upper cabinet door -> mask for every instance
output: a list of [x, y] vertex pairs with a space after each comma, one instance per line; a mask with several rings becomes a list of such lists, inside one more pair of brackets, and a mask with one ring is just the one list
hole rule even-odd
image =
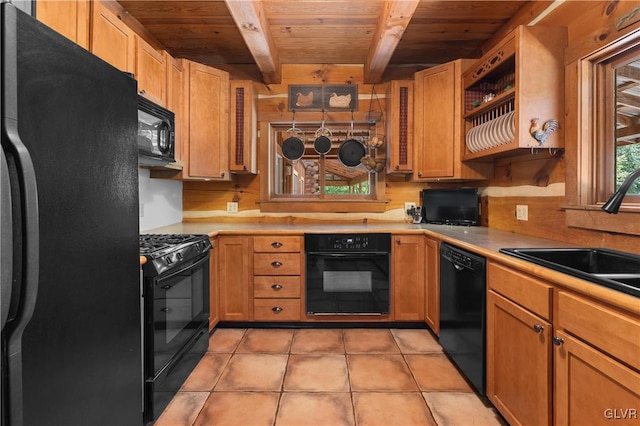
[[134, 75], [138, 82], [138, 92], [148, 99], [162, 106], [166, 105], [166, 81], [167, 66], [163, 52], [157, 50], [140, 37], [136, 36], [136, 62]]
[[188, 178], [192, 178], [230, 180], [229, 162], [229, 73], [194, 62], [189, 62], [189, 78], [188, 105], [189, 113]]
[[184, 160], [184, 150], [185, 144], [188, 139], [188, 119], [186, 116], [187, 112], [185, 106], [185, 87], [187, 83], [187, 72], [184, 64], [185, 60], [172, 58], [165, 50], [165, 57], [167, 77], [166, 92], [166, 102], [167, 108], [175, 114], [175, 161], [182, 164]]
[[92, 26], [90, 48], [91, 52], [122, 71], [129, 72], [135, 74], [135, 34], [121, 19], [118, 15], [109, 10], [104, 4], [99, 1], [93, 1]]
[[407, 174], [411, 174], [413, 170], [413, 96], [414, 84], [413, 80], [408, 80], [404, 81], [394, 80], [389, 83], [389, 88], [386, 95], [387, 101], [387, 155], [388, 159], [387, 166], [387, 173]]
[[90, 4], [89, 0], [50, 1], [37, 1], [36, 6], [36, 15], [37, 19], [82, 47], [89, 50], [89, 16]]
[[230, 166], [231, 172], [257, 174], [257, 94], [252, 81], [238, 80], [231, 80], [230, 85], [231, 95], [230, 100], [231, 104], [230, 111], [231, 131], [230, 152]]

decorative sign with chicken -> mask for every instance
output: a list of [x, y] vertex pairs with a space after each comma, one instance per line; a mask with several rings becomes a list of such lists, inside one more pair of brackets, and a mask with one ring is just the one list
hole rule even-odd
[[357, 85], [346, 84], [340, 85], [288, 85], [288, 97], [289, 111], [358, 111], [358, 90]]

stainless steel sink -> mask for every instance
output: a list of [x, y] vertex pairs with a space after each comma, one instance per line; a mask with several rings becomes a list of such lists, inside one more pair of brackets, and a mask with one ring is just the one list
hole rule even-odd
[[640, 298], [640, 255], [602, 248], [502, 248], [500, 252], [570, 275], [635, 296]]

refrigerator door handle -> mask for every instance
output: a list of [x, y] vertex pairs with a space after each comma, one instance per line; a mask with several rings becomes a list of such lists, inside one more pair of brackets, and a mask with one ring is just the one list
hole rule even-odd
[[8, 317], [11, 298], [11, 293], [13, 277], [13, 231], [11, 195], [10, 176], [9, 178], [8, 164], [3, 150], [0, 150], [0, 234], [2, 238], [0, 242], [0, 330], [4, 329]]
[[39, 264], [39, 228], [38, 195], [35, 170], [30, 154], [18, 135], [17, 121], [5, 118], [3, 123], [2, 146], [7, 156], [9, 167], [9, 174], [12, 187], [13, 217], [13, 225], [21, 228], [17, 240], [13, 241], [14, 252], [21, 251], [22, 260], [21, 265], [14, 264], [13, 276], [14, 286], [12, 292], [12, 302], [19, 302], [20, 310], [15, 305], [10, 307], [8, 320], [13, 322], [11, 334], [9, 341], [9, 355], [19, 351], [19, 347], [12, 347], [12, 343], [19, 343], [20, 335], [32, 317], [38, 292]]

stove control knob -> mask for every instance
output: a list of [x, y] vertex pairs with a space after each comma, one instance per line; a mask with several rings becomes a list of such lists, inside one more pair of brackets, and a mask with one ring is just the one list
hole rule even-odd
[[172, 264], [173, 262], [173, 261], [170, 256], [167, 256], [166, 259], [165, 258], [167, 264]]
[[176, 255], [177, 259], [181, 261], [182, 259], [183, 261], [183, 254], [181, 253], [176, 253]]

